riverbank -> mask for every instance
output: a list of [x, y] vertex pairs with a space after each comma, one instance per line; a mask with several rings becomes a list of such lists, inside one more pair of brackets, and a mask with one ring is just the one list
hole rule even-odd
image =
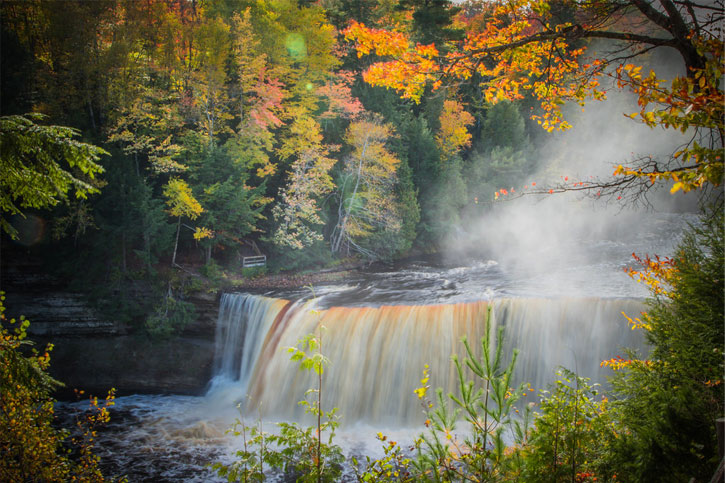
[[351, 269], [328, 270], [330, 269], [316, 272], [294, 272], [274, 274], [266, 274], [248, 278], [243, 277], [230, 280], [231, 286], [234, 290], [239, 290], [252, 289], [256, 290], [265, 289], [293, 289], [311, 285], [337, 282], [350, 277], [357, 269]]

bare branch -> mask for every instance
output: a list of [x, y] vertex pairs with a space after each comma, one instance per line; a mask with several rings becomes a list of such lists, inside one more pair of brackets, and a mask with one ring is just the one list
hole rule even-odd
[[657, 25], [674, 34], [671, 19], [659, 11], [653, 8], [650, 3], [644, 0], [631, 0], [631, 2], [640, 12]]
[[696, 8], [704, 10], [709, 10], [717, 12], [722, 13], [723, 9], [723, 2], [715, 2], [715, 5], [700, 4], [690, 1], [685, 1], [677, 0], [672, 3], [685, 6], [689, 9]]

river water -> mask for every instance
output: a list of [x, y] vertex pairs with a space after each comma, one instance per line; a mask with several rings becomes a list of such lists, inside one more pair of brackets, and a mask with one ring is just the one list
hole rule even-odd
[[[298, 402], [315, 381], [290, 362], [286, 349], [323, 324], [323, 351], [331, 362], [325, 373], [323, 408], [338, 407], [342, 425], [336, 439], [348, 455], [381, 454], [374, 435], [380, 430], [394, 439], [408, 441], [422, 430], [423, 414], [412, 390], [418, 387], [424, 364], [431, 366], [431, 386], [455, 390], [455, 376], [449, 355], [462, 352], [461, 337], [465, 335], [474, 343], [482, 338], [490, 309], [492, 327], [505, 327], [504, 354], [510, 355], [515, 347], [521, 350], [515, 378], [540, 391], [553, 381], [556, 368], [561, 365], [604, 384], [608, 370], [600, 368], [600, 361], [621, 353], [622, 346], [646, 350], [640, 333], [630, 330], [622, 312], [634, 317], [642, 310], [647, 291], [623, 273], [632, 263], [631, 252], [670, 255], [688, 218], [680, 215], [648, 215], [633, 229], [604, 234], [599, 230], [573, 230], [573, 236], [550, 238], [534, 236], [525, 241], [513, 234], [509, 252], [493, 245], [479, 246], [463, 243], [446, 255], [406, 261], [403, 265], [363, 271], [338, 284], [256, 294], [223, 294], [216, 336], [214, 377], [205, 396], [130, 396], [117, 399], [110, 425], [99, 434], [98, 447], [105, 471], [111, 475], [128, 475], [131, 481], [220, 481], [206, 465], [215, 461], [231, 462], [240, 441], [225, 433], [241, 413], [248, 422], [260, 421], [270, 432], [278, 420], [305, 420]], [[64, 412], [80, 410], [78, 405], [67, 405]]]

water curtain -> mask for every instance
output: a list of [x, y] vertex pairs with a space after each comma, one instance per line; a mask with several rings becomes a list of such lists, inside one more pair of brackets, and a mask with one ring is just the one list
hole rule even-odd
[[246, 294], [223, 294], [216, 336], [215, 382], [222, 380], [234, 387], [239, 401], [268, 418], [301, 419], [304, 411], [297, 404], [307, 389], [315, 386], [312, 375], [299, 371], [285, 350], [307, 334], [315, 332], [318, 324], [324, 325], [322, 351], [331, 361], [324, 374], [323, 407], [338, 407], [344, 421], [403, 426], [418, 424], [422, 417], [421, 407], [413, 391], [418, 386], [425, 363], [430, 366], [431, 386], [454, 392], [456, 384], [455, 371], [450, 356], [464, 351], [460, 340], [465, 334], [476, 348], [484, 334], [488, 308], [492, 308], [492, 330], [503, 325], [505, 334], [504, 353], [508, 358], [515, 347], [520, 350], [516, 376], [517, 382], [528, 382], [536, 389], [543, 389], [554, 380], [556, 368], [561, 365], [602, 383], [609, 370], [600, 368], [600, 362], [621, 353], [621, 347], [643, 348], [642, 335], [630, 330], [621, 312], [636, 316], [645, 308], [641, 301], [628, 299], [572, 298], [516, 298], [443, 305], [428, 305], [365, 307], [334, 307], [317, 311], [314, 301], [297, 302]]

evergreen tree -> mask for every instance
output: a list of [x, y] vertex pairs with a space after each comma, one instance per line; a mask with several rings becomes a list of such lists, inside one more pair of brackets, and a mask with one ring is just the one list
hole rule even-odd
[[420, 210], [420, 220], [416, 229], [416, 243], [426, 248], [434, 239], [434, 225], [432, 207], [437, 182], [441, 175], [440, 154], [433, 135], [426, 120], [421, 116], [409, 116], [403, 121], [399, 130], [403, 154], [401, 156], [407, 158], [407, 163], [410, 169], [410, 177], [414, 188], [418, 195]]
[[9, 215], [22, 215], [26, 209], [50, 208], [67, 199], [68, 192], [73, 191], [76, 198], [85, 199], [88, 195], [100, 191], [94, 184], [94, 177], [103, 172], [102, 166], [97, 163], [101, 156], [108, 153], [103, 149], [93, 145], [77, 141], [78, 130], [62, 126], [45, 126], [37, 123], [45, 118], [39, 114], [23, 116], [17, 115], [0, 117], [0, 144], [2, 151], [0, 158], [0, 170], [3, 174], [0, 180], [0, 232], [8, 232], [11, 237], [16, 235], [16, 231], [5, 218]]
[[417, 226], [420, 220], [420, 208], [417, 197], [417, 193], [412, 178], [412, 171], [408, 164], [407, 160], [401, 159], [397, 169], [398, 181], [396, 188], [396, 197], [399, 201], [399, 209], [401, 221], [401, 225], [397, 242], [394, 246], [395, 250], [394, 255], [405, 255], [411, 248], [416, 238], [417, 232]]
[[461, 11], [460, 7], [456, 6], [449, 0], [401, 0], [398, 5], [398, 9], [412, 10], [413, 24], [413, 36], [416, 41], [424, 45], [433, 44], [440, 50], [445, 50], [445, 42], [453, 40], [461, 40], [464, 36], [464, 31], [453, 27], [453, 18]]
[[485, 149], [492, 149], [496, 147], [510, 147], [517, 151], [526, 151], [529, 144], [529, 140], [526, 132], [524, 119], [516, 103], [507, 101], [501, 101], [490, 107], [485, 113], [486, 116], [483, 124], [481, 140], [485, 143], [482, 147]]
[[702, 218], [702, 225], [691, 228], [672, 260], [645, 260], [646, 269], [641, 278], [653, 287], [654, 298], [649, 301], [650, 309], [642, 318], [632, 321], [645, 332], [652, 349], [647, 360], [615, 361], [623, 367], [613, 377], [614, 393], [617, 399], [613, 404], [614, 414], [622, 428], [617, 438], [611, 442], [613, 450], [608, 465], [619, 469], [622, 480], [648, 482], [708, 481], [714, 473], [719, 461], [715, 422], [725, 411], [723, 376], [725, 372], [723, 357], [725, 289], [723, 273], [725, 244], [722, 205]]
[[[479, 203], [494, 199], [494, 192], [502, 188], [507, 189], [524, 185], [529, 182], [526, 178], [532, 168], [530, 157], [531, 146], [526, 132], [524, 119], [516, 103], [501, 101], [485, 111], [485, 119], [482, 124], [481, 137], [475, 149], [471, 154], [464, 171], [470, 198], [477, 199]], [[475, 204], [468, 206], [467, 215], [476, 216], [482, 209]]]

